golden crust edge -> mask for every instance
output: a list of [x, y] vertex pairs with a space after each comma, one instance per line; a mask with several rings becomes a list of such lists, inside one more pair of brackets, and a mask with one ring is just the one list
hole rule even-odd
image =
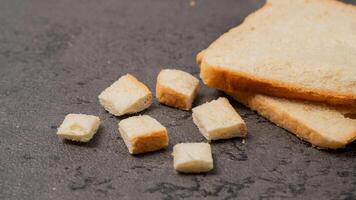
[[188, 99], [190, 97], [188, 97], [169, 88], [162, 85], [157, 81], [156, 88], [156, 97], [160, 103], [165, 104], [165, 105], [181, 109], [186, 111], [191, 109], [191, 105], [187, 105]]
[[132, 147], [132, 151], [131, 154], [137, 154], [155, 151], [157, 151], [164, 148], [168, 146], [169, 140], [168, 134], [166, 128], [165, 130], [157, 131], [153, 132], [133, 138], [131, 140]]

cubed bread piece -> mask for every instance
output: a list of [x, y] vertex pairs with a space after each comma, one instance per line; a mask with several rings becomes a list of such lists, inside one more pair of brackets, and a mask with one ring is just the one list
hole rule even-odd
[[177, 171], [187, 173], [194, 173], [205, 172], [209, 171], [213, 169], [213, 161], [211, 149], [210, 144], [206, 143], [181, 143], [176, 145], [175, 145], [173, 149], [174, 163], [174, 167]]
[[114, 115], [119, 116], [126, 114], [134, 113], [139, 112], [149, 107], [152, 103], [152, 94], [146, 85], [145, 85], [139, 81], [133, 76], [129, 74], [125, 74], [127, 75], [122, 76], [119, 80], [115, 82], [109, 87], [104, 90], [99, 96], [99, 100], [102, 106], [109, 112]]
[[58, 129], [57, 134], [59, 137], [70, 140], [75, 141], [84, 142], [88, 142], [93, 136], [97, 131], [100, 125], [100, 121], [99, 117], [90, 115], [80, 114], [68, 114]]
[[165, 69], [160, 72], [157, 78], [156, 91], [156, 96], [159, 102], [164, 104], [184, 110], [190, 110], [192, 106], [193, 101], [197, 94], [199, 84], [199, 80], [190, 74], [186, 72], [178, 70], [172, 69]]
[[167, 129], [162, 125], [155, 119], [147, 115], [140, 116], [134, 116], [123, 120], [119, 122], [118, 127], [119, 125], [119, 131], [128, 149], [131, 154], [135, 154], [149, 152], [159, 150], [168, 146], [168, 136]]
[[245, 137], [247, 133], [247, 128], [245, 123], [238, 113], [234, 109], [226, 98], [220, 96], [220, 98], [193, 108], [193, 120], [203, 135], [207, 140], [211, 140], [226, 139], [236, 137]]

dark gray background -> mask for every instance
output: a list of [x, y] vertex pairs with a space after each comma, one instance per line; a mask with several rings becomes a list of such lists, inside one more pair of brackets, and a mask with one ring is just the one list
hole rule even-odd
[[[150, 108], [141, 114], [150, 114], [169, 129], [170, 146], [164, 151], [131, 157], [118, 134], [117, 124], [120, 119], [109, 115], [99, 104], [97, 98], [99, 93], [122, 75], [129, 72], [148, 85], [151, 90], [155, 91], [155, 79], [159, 71], [166, 67], [178, 68], [191, 73], [198, 77], [199, 71], [195, 63], [195, 55], [228, 29], [240, 23], [246, 15], [263, 5], [263, 0], [198, 0], [195, 7], [191, 7], [188, 0], [109, 0], [103, 1], [85, 0], [0, 0], [0, 199], [163, 199], [198, 199], [204, 197], [208, 199], [356, 199], [356, 144], [350, 144], [347, 149], [336, 151], [322, 151], [316, 149], [239, 104], [232, 102], [248, 124], [249, 134], [245, 145], [240, 138], [212, 143], [215, 167], [211, 173], [199, 175], [179, 175], [173, 170], [171, 153], [173, 145], [180, 142], [205, 141], [192, 122], [191, 113], [159, 105], [156, 100]], [[96, 136], [88, 144], [79, 144], [60, 140], [55, 133], [67, 113], [83, 113], [97, 115], [102, 119], [102, 125]], [[224, 95], [216, 90], [203, 86], [194, 104], [197, 105]]]

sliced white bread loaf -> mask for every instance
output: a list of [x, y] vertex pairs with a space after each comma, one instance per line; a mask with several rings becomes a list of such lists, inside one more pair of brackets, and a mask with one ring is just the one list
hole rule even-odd
[[165, 69], [160, 72], [157, 78], [156, 91], [156, 96], [159, 102], [164, 104], [184, 110], [190, 110], [192, 106], [193, 101], [197, 94], [199, 84], [199, 80], [190, 74], [186, 72], [180, 70], [170, 69]]
[[126, 114], [129, 114], [139, 112], [149, 107], [152, 103], [152, 94], [146, 85], [139, 81], [133, 76], [128, 73], [120, 78], [109, 87], [104, 90], [98, 97], [101, 105], [109, 112], [114, 115], [119, 116]]
[[203, 55], [198, 56], [201, 60], [201, 78], [205, 84], [219, 89], [232, 91], [237, 90], [247, 91], [281, 97], [302, 99], [325, 102], [332, 104], [344, 104], [356, 106], [356, 7], [332, 0], [267, 0], [266, 5], [246, 18], [244, 22], [221, 36], [206, 49]]
[[249, 107], [279, 126], [293, 133], [300, 138], [311, 143], [316, 146], [324, 148], [329, 148], [333, 149], [342, 148], [356, 139], [356, 118], [352, 118], [356, 115], [356, 109], [337, 107], [333, 107], [326, 105], [313, 103], [305, 101], [295, 100], [266, 96], [264, 95], [238, 91], [226, 92], [240, 102]]

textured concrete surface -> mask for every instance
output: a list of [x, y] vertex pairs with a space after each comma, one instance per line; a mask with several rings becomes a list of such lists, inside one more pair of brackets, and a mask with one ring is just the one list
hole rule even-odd
[[[262, 5], [263, 0], [198, 0], [193, 8], [188, 0], [108, 0], [104, 1], [86, 0], [0, 0], [0, 195], [0, 199], [56, 199], [60, 200], [73, 199], [201, 199], [356, 199], [356, 143], [341, 151], [323, 151], [315, 149], [236, 102], [232, 103], [247, 122], [249, 134], [245, 145], [240, 138], [212, 143], [215, 167], [211, 173], [200, 175], [180, 175], [173, 170], [171, 153], [173, 145], [179, 142], [205, 141], [193, 124], [190, 113], [160, 105], [155, 101], [151, 108], [141, 113], [151, 115], [167, 127], [170, 135], [170, 144], [167, 150], [136, 156], [130, 156], [117, 131], [117, 124], [120, 119], [105, 112], [98, 102], [97, 95], [121, 75], [128, 72], [134, 74], [154, 91], [156, 74], [163, 68], [169, 66], [187, 71], [198, 77], [198, 69], [195, 63], [195, 55], [223, 32], [241, 22], [246, 15]], [[60, 140], [55, 134], [65, 115], [72, 112], [98, 115], [103, 123], [97, 135], [87, 144], [79, 144]], [[214, 99], [224, 94], [203, 86], [195, 105]]]

